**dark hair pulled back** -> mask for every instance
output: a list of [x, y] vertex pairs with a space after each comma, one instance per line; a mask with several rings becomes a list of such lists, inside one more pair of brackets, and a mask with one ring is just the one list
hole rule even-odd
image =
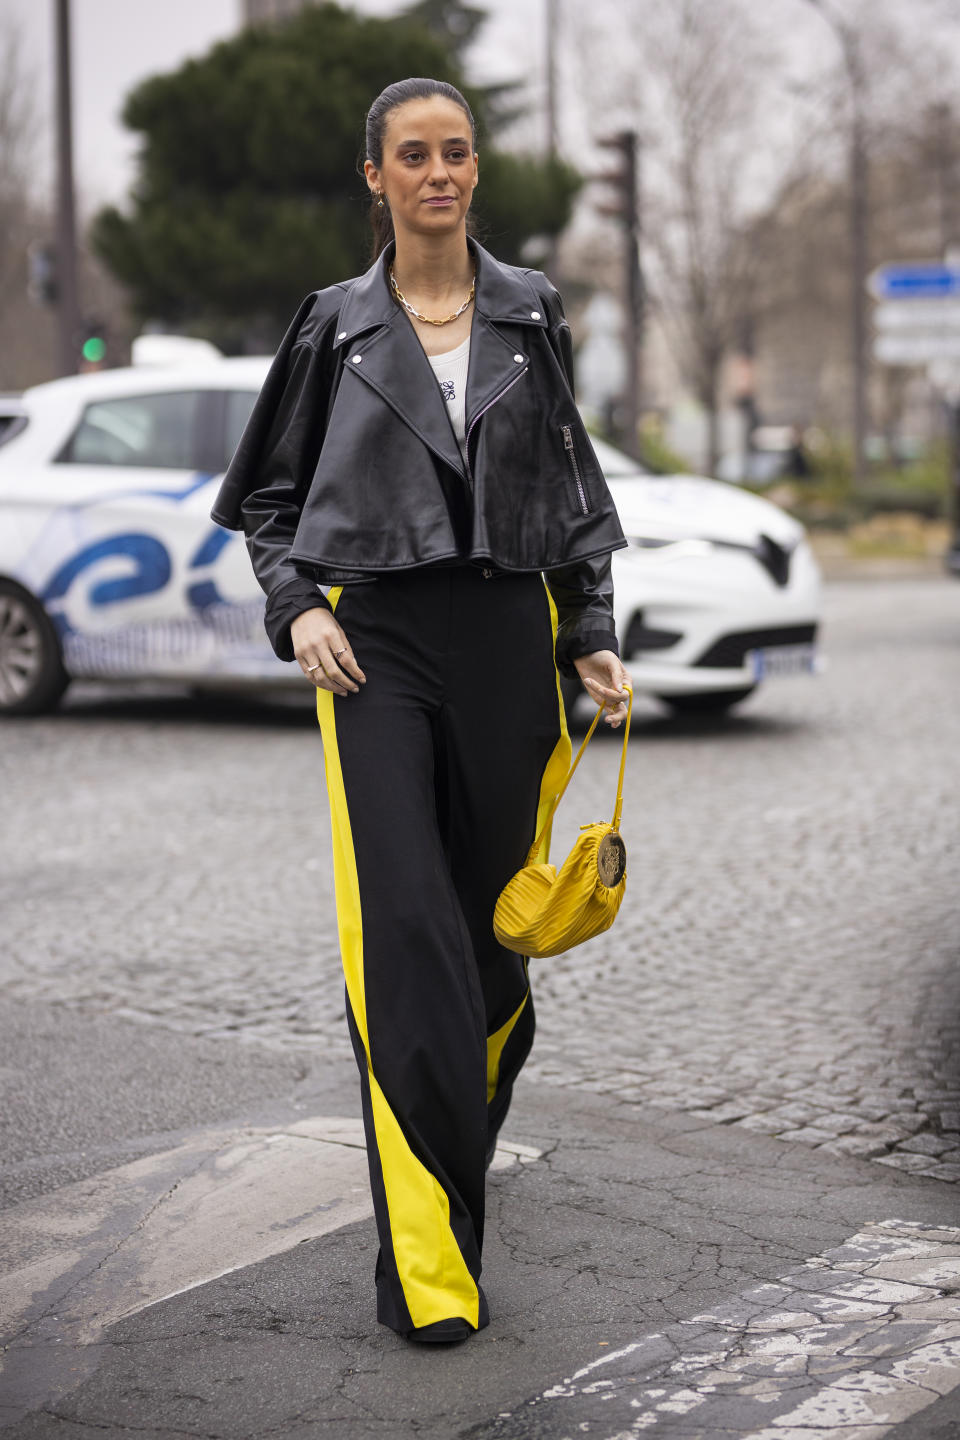
[[[451, 100], [462, 108], [469, 122], [472, 148], [476, 150], [476, 127], [470, 107], [461, 92], [448, 82], [422, 77], [414, 77], [392, 83], [386, 87], [374, 101], [367, 112], [365, 129], [366, 157], [379, 171], [383, 167], [383, 145], [388, 116], [394, 109], [411, 100], [426, 99], [438, 96]], [[373, 236], [373, 259], [378, 258], [395, 234], [392, 216], [385, 198], [382, 207], [374, 197], [370, 213]]]

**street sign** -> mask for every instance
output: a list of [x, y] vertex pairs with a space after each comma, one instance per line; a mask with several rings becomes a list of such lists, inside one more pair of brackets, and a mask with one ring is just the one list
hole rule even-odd
[[906, 332], [939, 334], [960, 331], [960, 297], [934, 300], [924, 299], [887, 301], [876, 306], [872, 316], [873, 323], [880, 331], [900, 333]]
[[891, 365], [922, 365], [937, 360], [960, 359], [960, 329], [952, 333], [932, 334], [908, 333], [904, 334], [888, 333], [881, 334], [874, 340], [873, 351], [874, 357], [878, 362]]
[[960, 297], [960, 265], [941, 262], [917, 262], [913, 263], [892, 263], [877, 268], [868, 276], [867, 285], [870, 292], [877, 300], [912, 300]]
[[931, 382], [951, 404], [955, 406], [960, 405], [960, 362], [956, 359], [950, 360], [942, 359], [931, 362], [928, 367], [928, 377]]

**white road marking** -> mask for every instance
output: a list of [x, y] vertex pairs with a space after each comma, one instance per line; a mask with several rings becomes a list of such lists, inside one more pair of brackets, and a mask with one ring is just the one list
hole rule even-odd
[[[720, 1306], [639, 1339], [588, 1364], [531, 1402], [532, 1407], [557, 1406], [557, 1437], [587, 1434], [602, 1440], [638, 1440], [649, 1435], [735, 1433], [743, 1440], [876, 1440], [960, 1384], [960, 1230], [891, 1219], [866, 1226], [840, 1246], [812, 1258], [779, 1281], [754, 1287]], [[489, 1437], [524, 1434], [523, 1409], [492, 1424]], [[692, 1417], [677, 1429], [678, 1417]]]
[[[0, 1279], [0, 1321], [5, 1336], [15, 1335], [43, 1319], [45, 1334], [73, 1344], [87, 1344], [114, 1321], [372, 1214], [362, 1122], [338, 1117], [313, 1117], [279, 1129], [210, 1130], [167, 1152], [149, 1156], [0, 1212], [0, 1248], [5, 1272]], [[497, 1171], [538, 1159], [541, 1151], [504, 1141], [498, 1148], [492, 1168]]]

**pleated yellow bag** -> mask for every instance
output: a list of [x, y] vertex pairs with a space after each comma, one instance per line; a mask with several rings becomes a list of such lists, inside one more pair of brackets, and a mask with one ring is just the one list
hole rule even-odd
[[499, 944], [524, 956], [539, 958], [557, 955], [611, 927], [620, 907], [626, 884], [626, 850], [619, 830], [622, 808], [622, 796], [633, 695], [630, 689], [624, 734], [613, 823], [595, 822], [580, 827], [581, 833], [558, 873], [553, 864], [536, 863], [536, 854], [604, 709], [598, 709], [562, 786], [523, 865], [502, 890], [495, 906], [493, 928]]

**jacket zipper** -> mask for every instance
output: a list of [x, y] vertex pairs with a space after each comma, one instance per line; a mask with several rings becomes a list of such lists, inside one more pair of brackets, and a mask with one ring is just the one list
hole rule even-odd
[[[467, 431], [465, 441], [465, 450], [469, 453], [470, 436], [474, 427], [482, 416], [519, 381], [526, 372], [526, 367], [512, 378], [510, 382], [489, 401], [473, 418]], [[469, 475], [472, 482], [472, 469]], [[468, 461], [468, 470], [471, 470]]]
[[567, 453], [575, 484], [581, 510], [584, 515], [589, 514], [589, 507], [577, 458], [571, 424], [561, 425], [564, 447]]

